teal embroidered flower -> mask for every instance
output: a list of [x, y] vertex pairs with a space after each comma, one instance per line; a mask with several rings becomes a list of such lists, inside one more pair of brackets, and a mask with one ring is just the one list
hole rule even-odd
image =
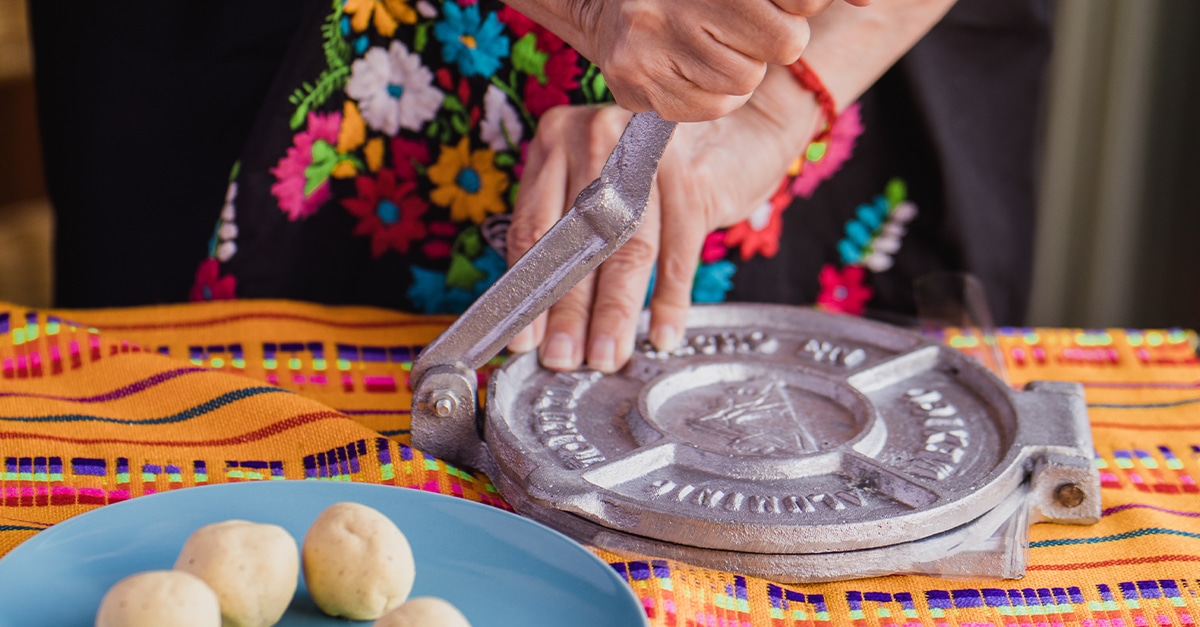
[[[461, 267], [452, 269], [451, 275], [414, 266], [411, 268], [412, 282], [406, 294], [417, 310], [427, 314], [454, 314], [461, 313], [503, 274], [507, 267], [504, 259], [490, 247], [484, 246], [479, 256], [470, 262], [470, 270]], [[468, 276], [474, 281], [468, 290], [464, 281]], [[455, 261], [461, 263], [465, 262], [465, 258], [457, 255]]]
[[722, 260], [715, 263], [701, 263], [697, 269], [692, 292], [692, 300], [696, 303], [715, 303], [724, 302], [728, 292], [733, 286], [732, 277], [736, 271], [736, 266], [728, 260]]
[[496, 13], [488, 13], [485, 19], [481, 17], [478, 5], [463, 7], [450, 0], [443, 5], [443, 19], [434, 25], [434, 35], [442, 44], [442, 56], [447, 62], [456, 63], [464, 76], [476, 76], [491, 77], [501, 66], [500, 59], [509, 56], [509, 40], [503, 35], [504, 27], [497, 18]]

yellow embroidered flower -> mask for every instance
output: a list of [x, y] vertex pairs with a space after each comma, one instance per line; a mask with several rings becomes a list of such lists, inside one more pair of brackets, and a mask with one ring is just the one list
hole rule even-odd
[[408, 0], [346, 0], [343, 10], [345, 14], [351, 15], [351, 27], [356, 32], [364, 31], [373, 15], [375, 27], [378, 33], [386, 37], [392, 37], [399, 23], [414, 24], [417, 20], [417, 12], [408, 4]]
[[450, 208], [452, 219], [456, 221], [470, 220], [478, 224], [483, 222], [489, 214], [502, 213], [506, 207], [501, 195], [507, 188], [509, 183], [507, 174], [497, 169], [494, 164], [494, 151], [490, 149], [471, 151], [467, 139], [463, 138], [457, 146], [443, 146], [437, 162], [428, 168], [427, 172], [430, 180], [438, 186], [429, 197], [434, 203]]

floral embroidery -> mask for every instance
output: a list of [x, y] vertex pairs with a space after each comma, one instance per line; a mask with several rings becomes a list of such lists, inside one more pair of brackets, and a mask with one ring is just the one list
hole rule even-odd
[[805, 198], [810, 198], [820, 183], [826, 180], [836, 173], [852, 155], [857, 139], [864, 131], [861, 119], [861, 104], [855, 103], [840, 114], [832, 130], [828, 142], [815, 142], [811, 144], [805, 154], [793, 165], [795, 177], [790, 188], [793, 194]]
[[499, 16], [518, 40], [512, 50], [514, 67], [530, 75], [524, 86], [525, 105], [532, 116], [539, 117], [551, 107], [568, 104], [570, 100], [569, 92], [579, 87], [578, 77], [582, 71], [578, 65], [579, 55], [560, 38], [510, 7], [506, 7], [500, 11]]
[[378, 47], [370, 48], [362, 58], [354, 61], [351, 67], [352, 74], [345, 88], [346, 94], [357, 101], [363, 117], [369, 126], [388, 135], [394, 135], [402, 128], [415, 131], [421, 129], [436, 113], [441, 106], [444, 96], [442, 92], [434, 87], [432, 72], [422, 64], [421, 56], [411, 53], [401, 42], [393, 41], [387, 51]]
[[429, 179], [438, 186], [430, 195], [431, 200], [438, 205], [450, 207], [452, 219], [458, 221], [470, 220], [477, 224], [483, 222], [487, 215], [505, 211], [507, 207], [500, 194], [508, 187], [508, 175], [496, 168], [494, 150], [484, 149], [472, 152], [469, 147], [469, 140], [464, 137], [457, 146], [444, 146], [437, 162], [427, 169]]
[[354, 31], [361, 32], [365, 30], [372, 17], [377, 32], [386, 37], [392, 37], [399, 23], [412, 24], [416, 22], [417, 16], [416, 11], [404, 0], [346, 0], [344, 7], [344, 13], [352, 16], [350, 23]]
[[509, 52], [509, 40], [502, 35], [504, 28], [494, 12], [481, 19], [478, 5], [463, 7], [454, 2], [445, 2], [443, 6], [443, 19], [433, 27], [435, 37], [442, 43], [442, 55], [446, 61], [457, 64], [464, 77], [477, 76], [490, 77], [499, 69], [502, 58], [507, 57]]
[[501, 152], [520, 145], [523, 138], [523, 130], [518, 113], [508, 102], [507, 96], [495, 85], [490, 84], [484, 98], [484, 116], [480, 124], [480, 138], [490, 146], [495, 152]]
[[448, 281], [447, 274], [413, 266], [411, 270], [413, 280], [407, 295], [420, 311], [430, 314], [439, 313], [458, 313], [464, 310], [502, 275], [507, 267], [503, 259], [492, 248], [484, 246], [480, 256], [471, 264], [479, 274], [475, 284], [469, 289], [452, 285]]
[[189, 295], [191, 301], [227, 300], [236, 298], [236, 278], [229, 275], [219, 276], [219, 261], [214, 258], [208, 258], [200, 264], [195, 277], [195, 281]]
[[736, 271], [736, 266], [728, 260], [723, 260], [713, 263], [701, 263], [696, 271], [692, 293], [692, 301], [698, 303], [717, 303], [725, 301], [727, 292], [733, 288], [732, 277]]
[[837, 243], [837, 249], [844, 264], [860, 264], [877, 273], [887, 271], [893, 264], [892, 256], [900, 249], [901, 239], [906, 231], [906, 224], [917, 216], [917, 207], [906, 199], [906, 187], [901, 179], [893, 179], [888, 184], [884, 194], [878, 196], [871, 202], [858, 206], [853, 219], [847, 222], [845, 229], [845, 237]]
[[872, 290], [863, 284], [866, 274], [865, 269], [859, 266], [848, 266], [839, 271], [833, 264], [826, 264], [821, 270], [819, 276], [821, 291], [817, 299], [817, 307], [827, 311], [861, 316], [865, 310], [865, 304], [873, 294]]
[[[237, 251], [236, 239], [238, 234], [238, 230], [236, 222], [236, 200], [238, 189], [236, 179], [228, 185], [225, 202], [223, 206], [218, 224], [215, 241], [210, 246], [213, 255], [222, 263], [230, 260]], [[235, 164], [235, 173], [238, 168]]]
[[360, 219], [352, 234], [359, 235], [370, 235], [372, 256], [378, 258], [390, 248], [406, 254], [412, 242], [425, 237], [426, 227], [422, 219], [428, 208], [427, 201], [416, 194], [416, 184], [409, 180], [398, 180], [391, 170], [383, 169], [376, 178], [361, 175], [356, 181], [358, 197], [342, 199], [341, 203], [348, 211]]
[[293, 144], [271, 173], [278, 179], [271, 187], [272, 194], [277, 198], [281, 210], [293, 221], [304, 218], [316, 212], [332, 195], [328, 182], [329, 176], [337, 164], [336, 146], [341, 118], [341, 113], [322, 114], [313, 112], [308, 114], [308, 127], [293, 138]]
[[728, 231], [725, 243], [730, 247], [739, 246], [742, 261], [747, 261], [757, 254], [770, 258], [774, 257], [778, 252], [783, 223], [782, 218], [783, 211], [788, 207], [793, 198], [789, 192], [785, 181], [769, 201], [760, 206], [748, 219], [733, 226]]

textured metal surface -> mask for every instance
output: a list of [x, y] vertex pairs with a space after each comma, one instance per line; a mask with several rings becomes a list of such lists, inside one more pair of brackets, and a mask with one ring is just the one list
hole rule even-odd
[[725, 552], [772, 554], [812, 554], [880, 548], [930, 537], [969, 524], [1031, 481], [1037, 519], [1087, 523], [1099, 517], [1098, 482], [1090, 465], [1090, 434], [1079, 387], [1061, 383], [1026, 392], [1011, 392], [977, 363], [957, 351], [898, 328], [805, 309], [760, 305], [724, 305], [693, 308], [685, 347], [667, 356], [644, 347], [621, 373], [606, 376], [588, 370], [563, 375], [540, 369], [533, 354], [514, 358], [492, 377], [485, 434], [507, 498], [543, 519], [546, 511], [562, 512], [626, 536]]

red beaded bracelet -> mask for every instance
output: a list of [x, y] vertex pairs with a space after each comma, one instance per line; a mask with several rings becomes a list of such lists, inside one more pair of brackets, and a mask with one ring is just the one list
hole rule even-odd
[[838, 117], [838, 111], [832, 95], [818, 76], [802, 58], [788, 66], [793, 75], [800, 85], [813, 93], [818, 104], [825, 117], [825, 123], [822, 129], [812, 141], [815, 143], [828, 141]]

